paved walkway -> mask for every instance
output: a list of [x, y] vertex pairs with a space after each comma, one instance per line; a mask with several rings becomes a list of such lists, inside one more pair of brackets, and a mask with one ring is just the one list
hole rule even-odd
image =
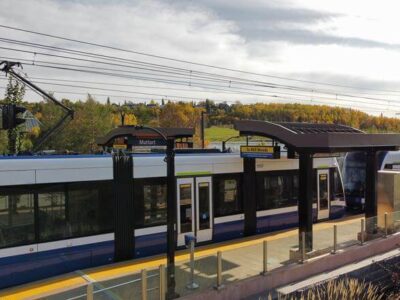
[[[5, 290], [0, 293], [0, 299], [67, 299], [71, 298], [78, 299], [85, 299], [85, 295], [87, 280], [94, 281], [95, 299], [140, 299], [141, 287], [140, 270], [148, 269], [148, 299], [158, 299], [158, 265], [167, 263], [164, 255], [145, 259], [138, 259], [130, 261], [91, 269], [83, 270], [81, 274], [73, 273]], [[289, 250], [298, 245], [298, 228], [289, 230], [250, 237], [227, 242], [198, 247], [195, 256], [195, 280], [200, 286], [196, 291], [206, 289], [213, 286], [216, 282], [217, 251], [222, 251], [223, 263], [223, 283], [229, 283], [259, 274], [263, 270], [262, 263], [263, 252], [262, 245], [263, 240], [268, 240], [268, 266], [269, 270], [289, 263]], [[343, 219], [314, 224], [314, 250], [329, 249], [333, 243], [333, 224], [338, 224], [338, 243], [345, 245], [357, 243], [357, 235], [360, 230], [360, 215], [348, 217]], [[190, 269], [188, 261], [189, 257], [187, 249], [177, 252], [176, 261], [176, 272], [177, 292], [182, 296], [189, 294], [191, 290], [187, 289], [186, 285], [189, 281]], [[45, 296], [56, 294], [58, 296]]]

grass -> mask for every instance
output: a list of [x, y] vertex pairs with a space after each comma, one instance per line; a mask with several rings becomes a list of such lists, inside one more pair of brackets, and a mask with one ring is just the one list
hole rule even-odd
[[[392, 295], [388, 297], [381, 292], [380, 287], [352, 278], [343, 278], [341, 279], [335, 279], [313, 287], [303, 292], [300, 292], [293, 296], [280, 296], [279, 299], [286, 300], [349, 300], [362, 299], [369, 300], [398, 299], [397, 295]], [[273, 299], [270, 295], [267, 299]]]
[[213, 126], [205, 129], [205, 139], [211, 142], [219, 141], [223, 141], [231, 137], [239, 136], [239, 132], [232, 128], [224, 127], [219, 127]]

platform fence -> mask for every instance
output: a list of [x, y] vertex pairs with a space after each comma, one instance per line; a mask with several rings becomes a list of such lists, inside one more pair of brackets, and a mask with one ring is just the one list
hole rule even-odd
[[[303, 236], [304, 241], [312, 239], [312, 249], [307, 249], [306, 243], [299, 243], [299, 237], [296, 231], [290, 236], [285, 236], [281, 233], [274, 233], [261, 240], [244, 242], [239, 248], [221, 245], [215, 253], [202, 255], [202, 251], [194, 252], [194, 260], [185, 259], [175, 262], [175, 271], [176, 291], [179, 296], [184, 296], [210, 289], [222, 289], [233, 282], [260, 275], [266, 275], [270, 272], [285, 265], [303, 263], [308, 260], [324, 255], [334, 255], [350, 247], [361, 246], [374, 240], [383, 239], [400, 232], [400, 212], [385, 213], [376, 217], [345, 220], [338, 223], [330, 221], [321, 224], [320, 228], [314, 229], [311, 236]], [[104, 281], [90, 282], [84, 287], [65, 292], [62, 299], [75, 300], [132, 299], [152, 300], [157, 299], [165, 299], [167, 290], [166, 275], [166, 266], [161, 264], [158, 268], [141, 270], [137, 272]], [[61, 294], [45, 297], [45, 299], [60, 299]]]

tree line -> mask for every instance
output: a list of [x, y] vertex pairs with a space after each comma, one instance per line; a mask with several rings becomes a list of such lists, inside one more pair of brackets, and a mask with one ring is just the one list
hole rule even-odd
[[[207, 100], [203, 102], [172, 102], [168, 101], [144, 103], [125, 102], [121, 105], [113, 104], [109, 98], [106, 103], [101, 103], [88, 93], [85, 100], [73, 102], [63, 98], [62, 103], [73, 109], [75, 113], [74, 119], [55, 135], [44, 145], [43, 150], [68, 151], [82, 153], [93, 153], [100, 150], [96, 143], [96, 138], [104, 135], [112, 129], [122, 124], [127, 125], [146, 125], [156, 127], [192, 127], [196, 129], [195, 144], [200, 145], [200, 132], [201, 112], [206, 112], [206, 126], [222, 126], [231, 127], [235, 119], [246, 119], [293, 122], [331, 123], [348, 125], [369, 132], [400, 132], [400, 120], [396, 118], [390, 118], [381, 116], [373, 116], [357, 110], [335, 107], [315, 105], [269, 103], [244, 104], [237, 102], [232, 104], [224, 103], [217, 103]], [[16, 152], [23, 152], [30, 151], [40, 136], [55, 124], [61, 117], [63, 112], [56, 105], [43, 101], [34, 103], [30, 102], [22, 102], [17, 99], [19, 103], [26, 107], [36, 120], [40, 122], [40, 126], [32, 128], [26, 128], [23, 124], [18, 130], [16, 148]], [[11, 134], [0, 130], [0, 153], [5, 154], [12, 153], [13, 149], [9, 149], [9, 139], [15, 136], [15, 131]], [[17, 90], [10, 88], [1, 103], [7, 103], [14, 99], [12, 93], [24, 94]]]

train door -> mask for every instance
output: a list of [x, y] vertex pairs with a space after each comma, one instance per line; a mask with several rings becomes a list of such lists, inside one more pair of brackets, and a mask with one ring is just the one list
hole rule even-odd
[[184, 245], [184, 236], [187, 234], [194, 234], [197, 238], [197, 242], [202, 242], [212, 240], [212, 181], [211, 177], [198, 177], [196, 178], [182, 178], [177, 180], [177, 198], [178, 202], [177, 217], [177, 232], [178, 236], [177, 241], [177, 245], [180, 246]]
[[326, 170], [317, 170], [317, 197], [318, 205], [317, 203], [318, 215], [318, 220], [325, 219], [329, 218], [330, 203], [329, 198], [330, 200], [329, 178], [329, 170], [325, 169]]
[[212, 192], [212, 182], [211, 177], [200, 177], [196, 179], [196, 231], [197, 241], [200, 242], [208, 241], [212, 239]]

